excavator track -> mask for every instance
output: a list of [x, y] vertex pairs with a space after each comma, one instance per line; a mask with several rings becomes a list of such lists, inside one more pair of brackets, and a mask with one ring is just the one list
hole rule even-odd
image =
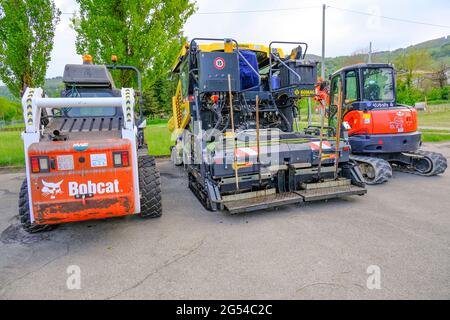
[[357, 155], [351, 155], [349, 159], [356, 161], [358, 164], [366, 184], [370, 185], [381, 184], [389, 180], [392, 176], [392, 168], [388, 161], [379, 158]]
[[419, 150], [411, 153], [403, 153], [403, 155], [407, 156], [412, 158], [411, 164], [405, 165], [397, 164], [393, 165], [394, 170], [423, 176], [432, 176], [444, 173], [447, 167], [447, 160], [442, 154], [428, 151]]

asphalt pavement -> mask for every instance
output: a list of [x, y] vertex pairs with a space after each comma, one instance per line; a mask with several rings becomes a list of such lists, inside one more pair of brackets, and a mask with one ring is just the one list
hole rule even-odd
[[[307, 204], [295, 205], [248, 214], [231, 216], [225, 212], [207, 212], [187, 187], [187, 178], [183, 169], [173, 167], [169, 161], [163, 160], [158, 162], [162, 180], [163, 216], [158, 219], [144, 220], [138, 217], [133, 217], [65, 224], [50, 232], [30, 235], [21, 230], [17, 215], [17, 201], [20, 185], [24, 177], [24, 172], [0, 173], [0, 299], [450, 299], [450, 169], [443, 176], [425, 177], [395, 172], [391, 181], [383, 185], [369, 187], [368, 195]], [[450, 143], [426, 144], [425, 149], [438, 151], [450, 158]]]

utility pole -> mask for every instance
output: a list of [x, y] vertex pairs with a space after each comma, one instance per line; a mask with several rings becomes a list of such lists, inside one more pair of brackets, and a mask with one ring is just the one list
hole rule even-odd
[[323, 4], [323, 9], [322, 28], [322, 56], [321, 69], [321, 73], [322, 81], [325, 81], [325, 18], [326, 4]]
[[368, 63], [371, 64], [372, 62], [372, 42], [370, 42], [369, 47], [368, 59]]

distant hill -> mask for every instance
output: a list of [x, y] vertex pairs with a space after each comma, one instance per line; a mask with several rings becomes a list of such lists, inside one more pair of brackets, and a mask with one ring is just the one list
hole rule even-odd
[[[434, 64], [444, 62], [450, 65], [450, 36], [440, 38], [431, 40], [430, 40], [404, 48], [397, 49], [392, 51], [381, 51], [372, 53], [372, 61], [376, 63], [392, 63], [402, 54], [409, 50], [413, 49], [428, 50], [431, 56]], [[327, 58], [326, 59], [325, 63], [327, 75], [347, 65], [363, 62], [363, 63], [368, 61], [368, 52], [358, 53], [350, 55]], [[320, 61], [322, 57], [315, 55], [306, 55], [312, 57]]]
[[[52, 78], [46, 79], [45, 80], [44, 90], [48, 96], [53, 97], [59, 95], [60, 92], [63, 88], [62, 77], [56, 77]], [[6, 86], [0, 86], [0, 97], [4, 97], [11, 101], [19, 101], [19, 99], [14, 97], [9, 91]]]

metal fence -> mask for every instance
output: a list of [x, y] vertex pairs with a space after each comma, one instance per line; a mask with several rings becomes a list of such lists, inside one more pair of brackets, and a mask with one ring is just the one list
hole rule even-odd
[[11, 121], [0, 120], [0, 131], [20, 131], [24, 129], [25, 125], [23, 120], [9, 120]]

